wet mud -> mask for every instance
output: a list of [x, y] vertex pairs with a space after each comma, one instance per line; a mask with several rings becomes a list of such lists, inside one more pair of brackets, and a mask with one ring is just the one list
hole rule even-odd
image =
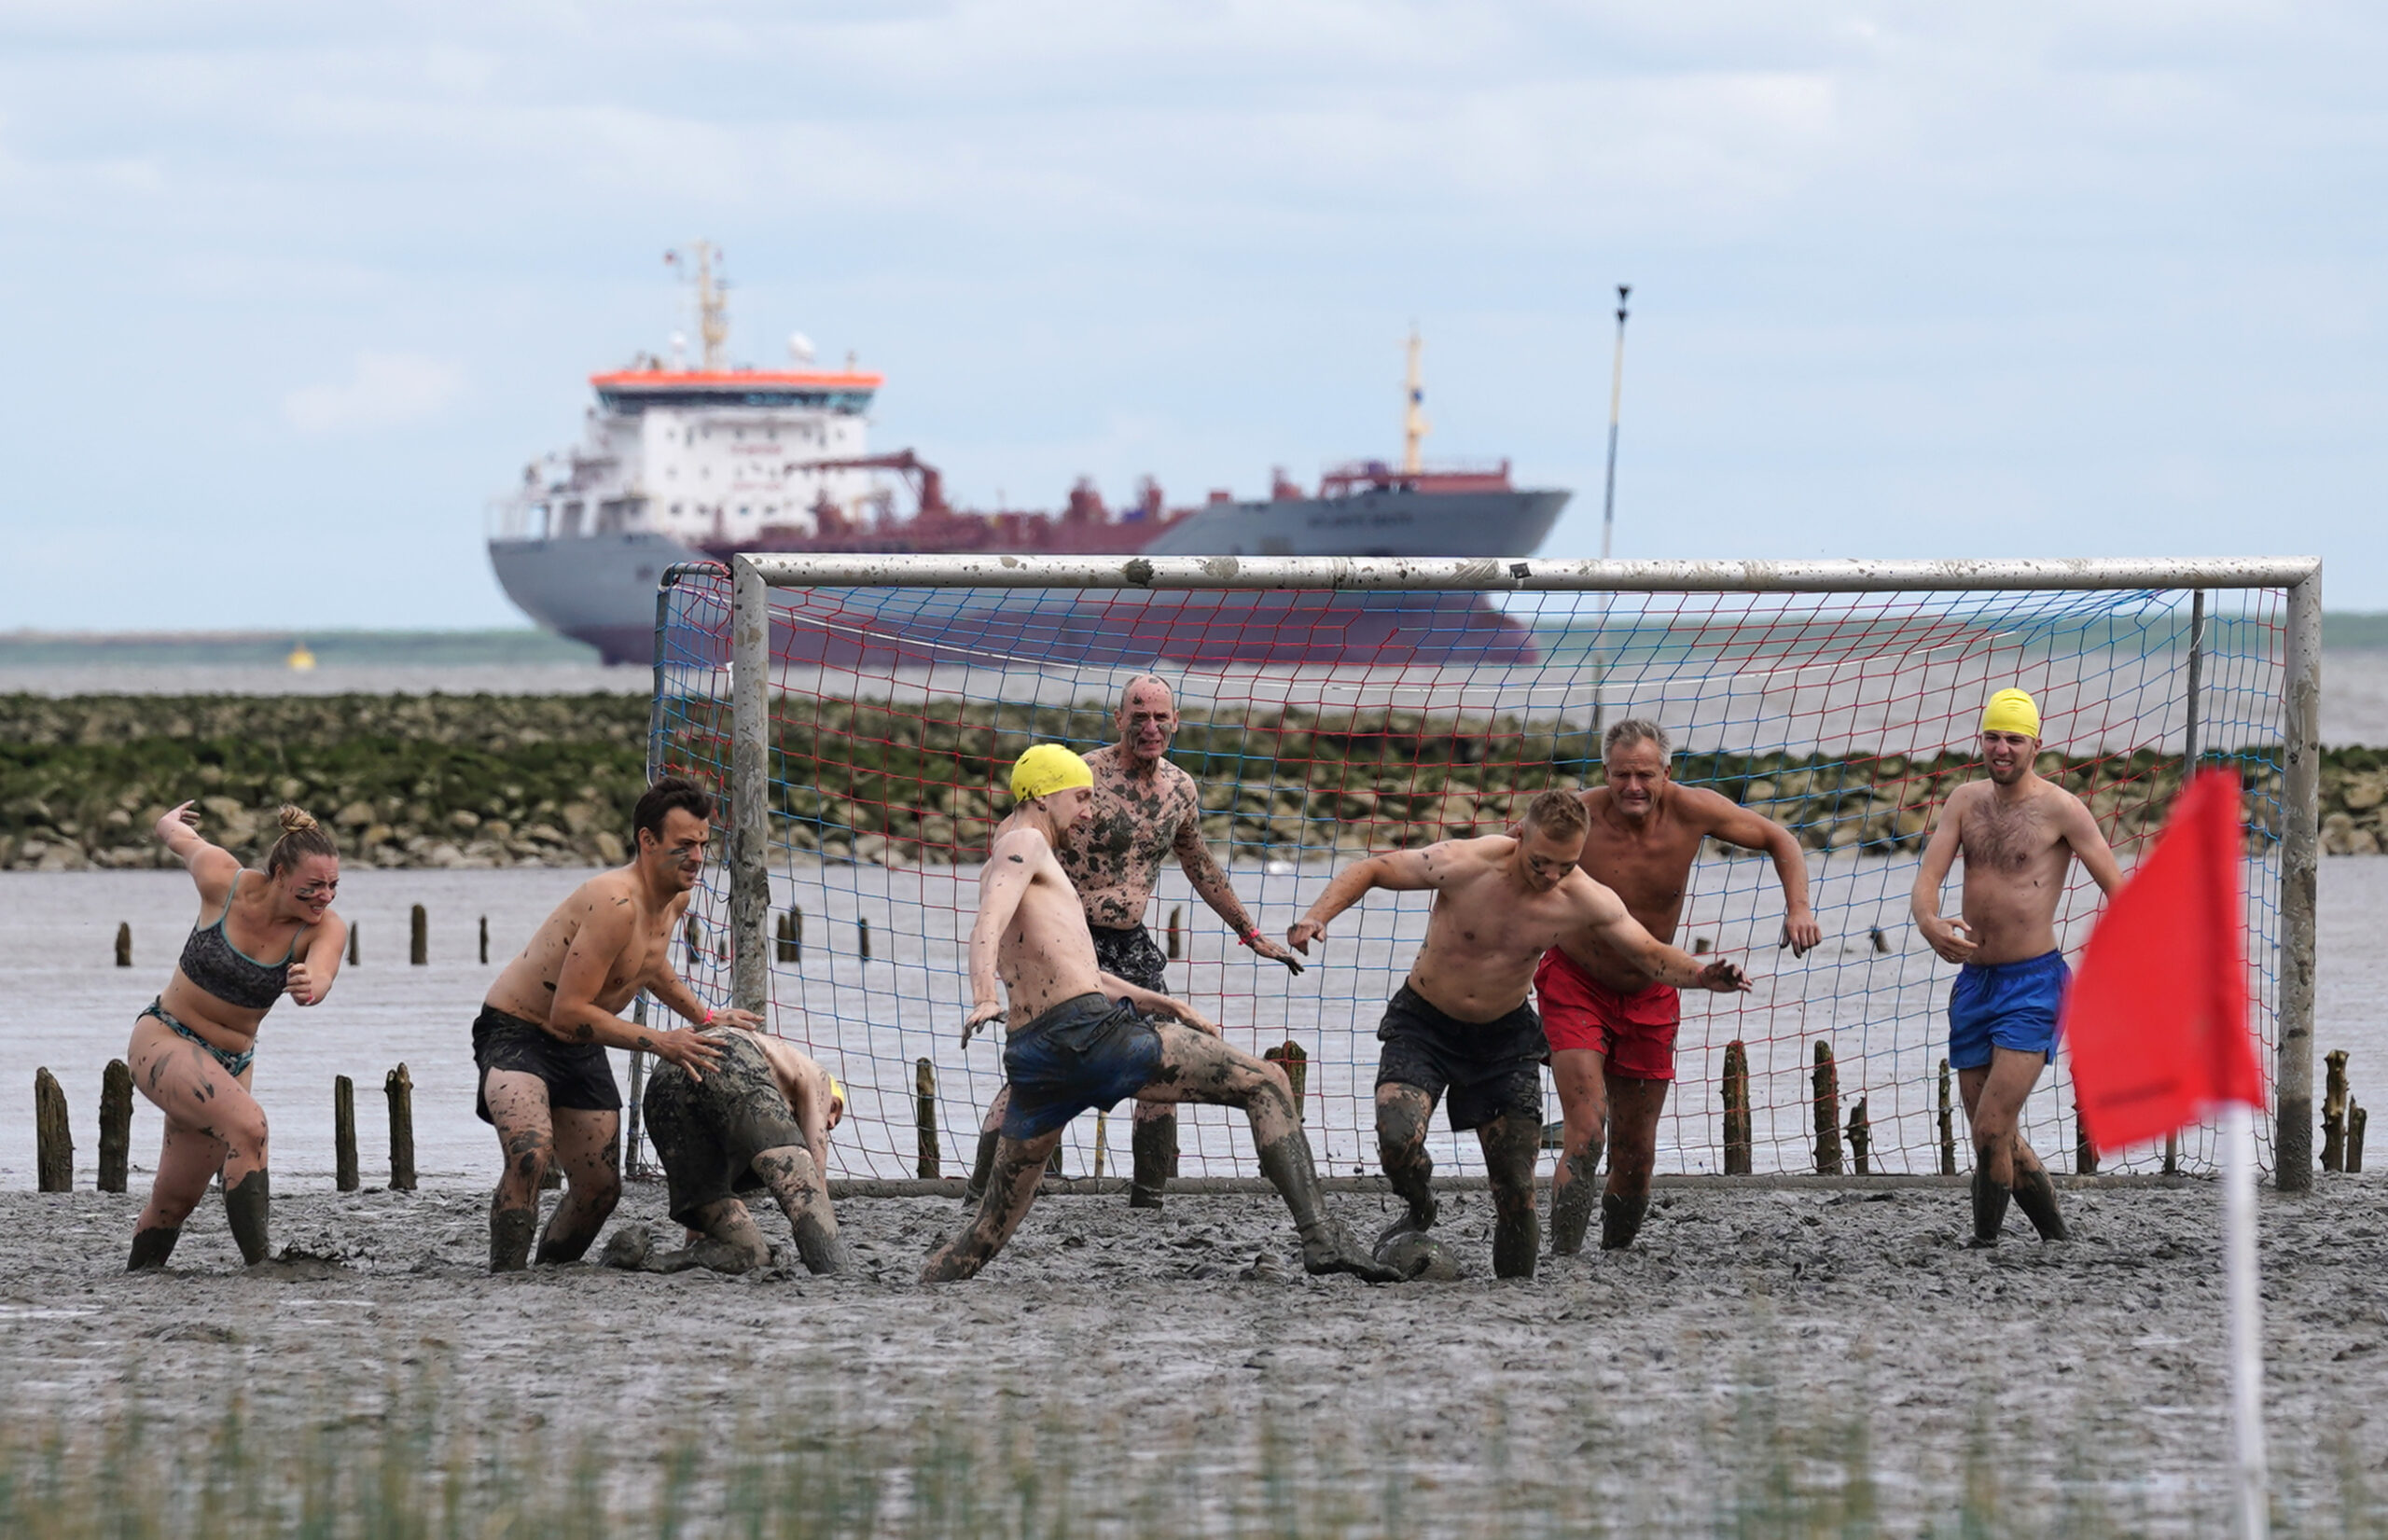
[[[1700, 1484], [1707, 1420], [1761, 1383], [1794, 1404], [1869, 1409], [1880, 1460], [1959, 1462], [1984, 1409], [2063, 1438], [2090, 1428], [2152, 1471], [2204, 1481], [2228, 1450], [2218, 1191], [2205, 1181], [2174, 1188], [2062, 1189], [2071, 1242], [2041, 1246], [2017, 1223], [1995, 1250], [1967, 1250], [1972, 1215], [1964, 1186], [1862, 1190], [1659, 1187], [1633, 1247], [1544, 1261], [1533, 1280], [1492, 1278], [1492, 1205], [1482, 1191], [1444, 1191], [1435, 1233], [1464, 1276], [1381, 1286], [1305, 1274], [1294, 1228], [1275, 1197], [1173, 1193], [1163, 1211], [1131, 1209], [1122, 1196], [1047, 1196], [977, 1280], [928, 1289], [915, 1283], [924, 1256], [965, 1218], [951, 1199], [845, 1200], [837, 1208], [852, 1266], [833, 1278], [808, 1273], [778, 1213], [757, 1211], [774, 1260], [738, 1279], [698, 1269], [669, 1278], [584, 1264], [492, 1277], [485, 1190], [276, 1194], [276, 1263], [244, 1271], [219, 1205], [201, 1206], [162, 1271], [124, 1271], [141, 1195], [0, 1193], [0, 1390], [17, 1417], [75, 1410], [133, 1383], [161, 1438], [208, 1424], [235, 1387], [257, 1402], [340, 1386], [372, 1394], [416, 1364], [443, 1365], [459, 1417], [540, 1416], [557, 1433], [648, 1423], [727, 1431], [769, 1384], [823, 1384], [856, 1420], [894, 1428], [992, 1383], [1103, 1409], [1209, 1403], [1355, 1408], [1434, 1434], [1436, 1459], [1463, 1473], [1493, 1461], [1578, 1463], [1586, 1400], [1635, 1425], [1641, 1455], [1680, 1448], [1684, 1468], [1636, 1467], [1635, 1482]], [[2314, 1198], [2263, 1197], [2260, 1220], [2274, 1437], [2340, 1437], [2364, 1469], [2388, 1462], [2388, 1409], [2377, 1393], [2388, 1356], [2388, 1177], [2327, 1178]], [[637, 1223], [676, 1245], [660, 1185], [633, 1183], [608, 1228]], [[1383, 1225], [1403, 1207], [1392, 1195], [1327, 1193], [1326, 1214], [1354, 1229]], [[1486, 1445], [1484, 1407], [1509, 1408], [1503, 1450]]]

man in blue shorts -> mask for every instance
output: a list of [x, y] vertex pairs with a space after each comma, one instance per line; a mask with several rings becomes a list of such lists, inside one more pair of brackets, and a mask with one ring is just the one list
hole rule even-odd
[[1303, 1265], [1310, 1273], [1351, 1272], [1372, 1282], [1396, 1282], [1401, 1275], [1369, 1259], [1326, 1212], [1313, 1158], [1282, 1071], [1221, 1041], [1218, 1028], [1188, 1006], [1102, 971], [1082, 901], [1056, 854], [1085, 837], [1093, 812], [1093, 773], [1084, 759], [1061, 744], [1038, 744], [1020, 756], [1010, 775], [1016, 809], [998, 827], [987, 859], [968, 950], [973, 1003], [964, 1027], [964, 1039], [1000, 1016], [1008, 1018], [1004, 1062], [1010, 1096], [983, 1198], [969, 1226], [931, 1254], [923, 1281], [951, 1282], [974, 1276], [1006, 1242], [1034, 1200], [1041, 1177], [1069, 1122], [1084, 1111], [1134, 1098], [1243, 1106], [1251, 1123], [1260, 1168], [1288, 1205], [1301, 1238]]
[[[2071, 974], [2056, 940], [2054, 919], [2076, 857], [2104, 894], [2111, 895], [2122, 880], [2119, 868], [2090, 812], [2077, 798], [2035, 773], [2042, 723], [2031, 695], [2013, 687], [1993, 694], [1981, 718], [1980, 743], [1990, 780], [1964, 784], [1949, 797], [1924, 855], [1910, 898], [1916, 926], [1939, 956], [1964, 966], [1951, 997], [1950, 1066], [1956, 1068], [1977, 1153], [1972, 1193], [1975, 1247], [1996, 1244], [2010, 1195], [2045, 1242], [2068, 1238], [2046, 1167], [2019, 1133], [2020, 1111], [2045, 1065], [2053, 1061], [2062, 993]], [[1958, 854], [1965, 857], [1961, 920], [1938, 914], [1942, 887]]]

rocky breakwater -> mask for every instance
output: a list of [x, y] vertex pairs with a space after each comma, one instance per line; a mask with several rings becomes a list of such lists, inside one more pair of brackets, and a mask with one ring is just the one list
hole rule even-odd
[[648, 702], [634, 696], [562, 697], [0, 697], [0, 867], [54, 870], [174, 865], [150, 830], [173, 804], [197, 801], [206, 837], [252, 859], [271, 840], [273, 807], [285, 800], [305, 806], [332, 828], [348, 860], [383, 867], [594, 866], [624, 859], [629, 809], [644, 782]]

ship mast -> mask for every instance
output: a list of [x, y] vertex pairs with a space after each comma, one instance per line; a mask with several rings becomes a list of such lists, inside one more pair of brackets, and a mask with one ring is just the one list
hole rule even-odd
[[1407, 343], [1407, 374], [1403, 469], [1404, 475], [1416, 476], [1423, 470], [1422, 444], [1431, 426], [1423, 410], [1422, 341], [1414, 323]]
[[[729, 331], [726, 308], [726, 283], [715, 283], [713, 265], [721, 253], [708, 241], [697, 240], [690, 247], [698, 309], [699, 330], [702, 347], [701, 369], [715, 373], [724, 368], [724, 350]], [[677, 266], [684, 260], [676, 250], [665, 255], [666, 263]]]

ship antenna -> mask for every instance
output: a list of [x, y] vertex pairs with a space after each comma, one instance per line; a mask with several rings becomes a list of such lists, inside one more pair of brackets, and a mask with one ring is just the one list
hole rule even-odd
[[[701, 240], [691, 243], [701, 353], [701, 368], [710, 373], [724, 368], [724, 349], [729, 330], [726, 309], [727, 281], [716, 283], [713, 268], [722, 253], [709, 242]], [[681, 261], [677, 252], [667, 252], [665, 261], [675, 266]]]
[[1608, 427], [1607, 460], [1601, 557], [1604, 562], [1612, 556], [1615, 501], [1615, 480], [1621, 403], [1622, 369], [1630, 284], [1618, 284], [1617, 289], [1617, 328], [1612, 376], [1612, 398]]
[[1423, 410], [1422, 340], [1413, 322], [1407, 343], [1407, 388], [1404, 422], [1404, 475], [1414, 477], [1422, 472], [1422, 444], [1431, 426]]

